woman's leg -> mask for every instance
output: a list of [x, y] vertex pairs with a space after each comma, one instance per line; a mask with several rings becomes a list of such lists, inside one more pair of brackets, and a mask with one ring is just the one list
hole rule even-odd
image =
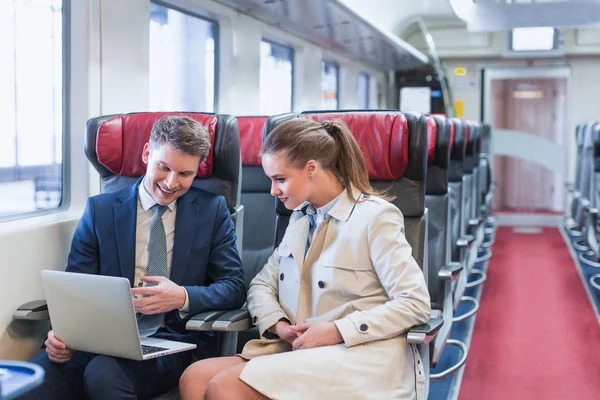
[[189, 366], [182, 375], [179, 381], [179, 388], [182, 400], [191, 400], [195, 399], [204, 400], [209, 382], [216, 375], [230, 367], [240, 364], [242, 365], [246, 363], [245, 359], [235, 356], [225, 357], [211, 358], [198, 361]]
[[246, 362], [231, 366], [218, 373], [209, 381], [206, 393], [206, 400], [228, 400], [232, 399], [255, 400], [268, 400], [268, 398], [264, 396], [250, 386], [243, 382], [240, 378], [242, 371], [246, 365]]

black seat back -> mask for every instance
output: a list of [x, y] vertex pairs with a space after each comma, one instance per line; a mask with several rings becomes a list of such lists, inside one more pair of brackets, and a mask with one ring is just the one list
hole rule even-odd
[[[394, 203], [403, 213], [405, 221], [405, 234], [412, 247], [413, 256], [422, 269], [425, 264], [426, 225], [425, 204], [425, 180], [427, 168], [427, 117], [419, 114], [394, 111], [363, 111], [349, 110], [347, 111], [320, 111], [286, 114], [273, 117], [267, 122], [266, 135], [281, 123], [291, 118], [309, 118], [317, 121], [330, 120], [340, 120], [348, 126], [361, 147], [367, 163], [372, 186], [379, 189], [385, 189], [396, 196]], [[292, 213], [277, 200], [277, 215], [276, 244], [280, 243]]]
[[242, 170], [241, 203], [244, 207], [244, 237], [242, 257], [246, 282], [248, 285], [253, 278], [265, 265], [274, 248], [275, 224], [274, 198], [270, 195], [271, 184], [270, 179], [265, 175], [261, 165], [260, 153], [264, 127], [268, 117], [262, 116], [237, 116], [240, 135]]

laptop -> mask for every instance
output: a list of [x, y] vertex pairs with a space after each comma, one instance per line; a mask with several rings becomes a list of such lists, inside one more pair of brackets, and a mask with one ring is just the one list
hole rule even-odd
[[129, 280], [125, 278], [88, 274], [43, 270], [41, 275], [52, 326], [55, 335], [71, 349], [135, 360], [145, 360], [161, 356], [195, 349], [197, 345], [155, 338], [140, 338]]

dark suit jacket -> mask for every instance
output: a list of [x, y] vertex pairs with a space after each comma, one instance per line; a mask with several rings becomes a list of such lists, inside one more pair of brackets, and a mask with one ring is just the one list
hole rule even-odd
[[[165, 328], [160, 330], [156, 336], [168, 339], [196, 343], [200, 348], [213, 341], [213, 333], [185, 331], [185, 324], [190, 317], [203, 311], [240, 308], [245, 303], [246, 291], [241, 262], [235, 243], [236, 236], [225, 199], [221, 196], [192, 187], [178, 199], [170, 279], [187, 290], [189, 298], [189, 312], [187, 318], [181, 319], [177, 309], [165, 314]], [[75, 231], [68, 260], [67, 271], [112, 276], [127, 277], [133, 286], [135, 269], [135, 252], [136, 218], [140, 178], [135, 184], [110, 193], [105, 193], [89, 198], [83, 215]], [[211, 348], [208, 352], [202, 352], [209, 356]]]

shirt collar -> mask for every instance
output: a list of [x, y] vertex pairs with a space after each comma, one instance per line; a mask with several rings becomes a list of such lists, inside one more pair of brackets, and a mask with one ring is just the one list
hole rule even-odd
[[324, 218], [334, 206], [340, 197], [346, 191], [344, 191], [341, 193], [328, 203], [325, 205], [317, 209], [311, 204], [308, 204], [307, 208], [306, 209], [306, 213], [314, 215], [321, 214]]
[[[155, 200], [151, 195], [146, 189], [144, 185], [145, 176], [140, 183], [138, 189], [139, 197], [142, 208], [145, 211], [147, 211], [157, 204]], [[170, 211], [175, 211], [176, 200], [167, 205]]]

